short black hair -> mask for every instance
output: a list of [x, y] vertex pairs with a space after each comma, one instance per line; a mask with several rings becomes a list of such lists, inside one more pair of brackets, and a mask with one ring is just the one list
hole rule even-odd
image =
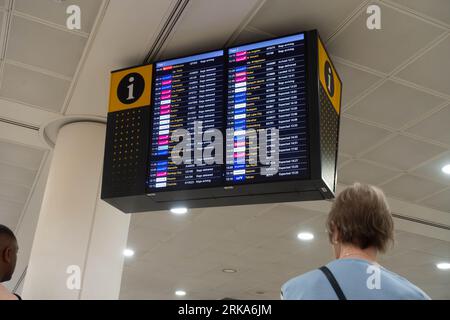
[[10, 237], [8, 238], [16, 240], [16, 238], [12, 230], [11, 229], [4, 225], [0, 224], [0, 236], [4, 235], [5, 236]]

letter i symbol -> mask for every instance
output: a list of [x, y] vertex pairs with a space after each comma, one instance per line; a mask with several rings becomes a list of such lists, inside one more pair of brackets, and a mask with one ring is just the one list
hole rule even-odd
[[332, 82], [331, 76], [331, 72], [329, 69], [327, 74], [328, 76], [327, 83], [328, 81], [328, 91], [331, 92], [331, 80]]
[[127, 86], [128, 90], [128, 95], [127, 100], [131, 100], [134, 99], [133, 90], [134, 92], [134, 86], [133, 81], [134, 83], [134, 77], [130, 77], [128, 81], [129, 81], [130, 85]]

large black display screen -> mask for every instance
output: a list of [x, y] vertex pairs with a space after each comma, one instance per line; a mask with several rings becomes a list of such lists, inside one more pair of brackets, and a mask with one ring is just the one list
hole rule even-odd
[[[201, 159], [204, 152], [209, 143], [196, 139], [197, 135], [210, 129], [220, 129], [224, 127], [224, 53], [222, 49], [217, 51], [176, 59], [159, 62], [155, 63], [155, 74], [152, 113], [152, 125], [150, 155], [150, 165], [148, 187], [152, 192], [185, 189], [218, 184], [223, 181], [223, 172], [222, 165], [217, 163], [207, 164], [207, 159]], [[174, 162], [171, 155], [174, 148], [183, 138], [176, 141], [171, 140], [172, 135], [179, 129], [184, 129], [188, 131], [190, 138], [189, 149], [184, 150], [185, 154], [182, 163]]]
[[[227, 141], [227, 149], [226, 180], [228, 184], [238, 184], [265, 181], [273, 181], [309, 178], [309, 161], [307, 121], [305, 42], [304, 33], [256, 43], [245, 45], [228, 49], [228, 77], [227, 128], [234, 130], [234, 138]], [[259, 161], [259, 156], [262, 150], [258, 134], [258, 148], [254, 149], [254, 142], [249, 138], [250, 132], [254, 133], [261, 129], [278, 129], [278, 155], [277, 164], [263, 175], [261, 169], [267, 166]], [[274, 149], [274, 137], [266, 133], [268, 150], [267, 155]], [[258, 161], [249, 161], [252, 156], [254, 160], [258, 152]]]
[[110, 95], [101, 198], [124, 212], [137, 212], [163, 210], [179, 207], [197, 208], [325, 199], [334, 198], [337, 175], [336, 169], [342, 83], [316, 30], [311, 30], [264, 41], [249, 43], [113, 71], [111, 75]]

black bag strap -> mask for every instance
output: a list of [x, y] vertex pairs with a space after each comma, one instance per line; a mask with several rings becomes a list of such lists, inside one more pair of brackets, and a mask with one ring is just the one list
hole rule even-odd
[[324, 274], [328, 280], [335, 292], [339, 300], [347, 300], [342, 290], [333, 274], [326, 266], [323, 266], [319, 268]]

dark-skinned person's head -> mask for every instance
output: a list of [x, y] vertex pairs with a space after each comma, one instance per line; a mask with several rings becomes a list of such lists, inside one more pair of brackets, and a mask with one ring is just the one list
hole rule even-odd
[[0, 225], [0, 251], [1, 255], [0, 262], [0, 282], [5, 282], [11, 279], [15, 269], [16, 265], [18, 249], [18, 244], [15, 236], [13, 232], [7, 227], [1, 224]]
[[393, 242], [394, 238], [394, 225], [393, 218], [384, 194], [381, 190], [373, 186], [359, 183], [355, 183], [342, 191], [336, 198], [333, 204], [326, 223], [328, 234], [333, 247], [336, 258], [342, 257], [343, 249], [350, 247], [357, 250], [365, 251], [374, 255], [385, 252]]

